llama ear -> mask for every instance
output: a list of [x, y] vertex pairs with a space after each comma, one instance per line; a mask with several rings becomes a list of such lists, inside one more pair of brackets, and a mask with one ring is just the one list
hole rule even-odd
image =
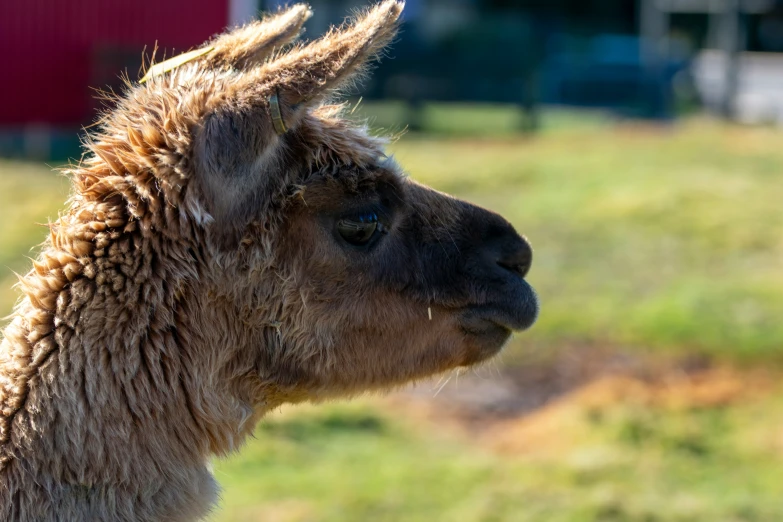
[[197, 170], [205, 203], [208, 211], [218, 225], [224, 245], [235, 245], [246, 223], [264, 206], [269, 195], [278, 192], [279, 188], [269, 188], [285, 181], [275, 176], [262, 176], [258, 174], [279, 168], [275, 145], [288, 128], [296, 125], [310, 105], [318, 102], [360, 72], [367, 61], [376, 55], [394, 37], [403, 3], [397, 0], [385, 0], [349, 26], [333, 31], [309, 45], [296, 48], [272, 61], [250, 68], [226, 79], [224, 88], [198, 127], [194, 145]]
[[238, 28], [219, 37], [210, 44], [212, 50], [206, 57], [205, 63], [214, 66], [228, 66], [239, 70], [263, 63], [270, 55], [295, 39], [301, 34], [302, 26], [313, 14], [308, 4], [295, 4], [289, 8], [272, 15]]
[[317, 104], [337, 89], [364, 71], [366, 63], [379, 54], [395, 35], [398, 27], [398, 20], [405, 4], [400, 0], [384, 0], [348, 25], [331, 31], [321, 38], [309, 44], [295, 48], [273, 60], [249, 69], [237, 76], [224, 99], [232, 101], [235, 107], [262, 108], [268, 118], [269, 128], [279, 135], [296, 125], [309, 106]]
[[179, 55], [167, 60], [151, 65], [139, 83], [147, 82], [154, 76], [162, 75], [190, 61], [199, 59], [208, 67], [228, 67], [241, 70], [263, 63], [270, 55], [295, 39], [301, 34], [303, 25], [313, 14], [308, 4], [296, 4], [291, 7], [276, 14], [235, 29], [218, 37], [212, 42], [202, 47]]
[[280, 103], [285, 117], [286, 109], [295, 111], [293, 107], [306, 106], [319, 101], [350, 80], [361, 74], [366, 63], [380, 53], [395, 35], [398, 27], [398, 20], [404, 5], [400, 0], [385, 0], [368, 11], [346, 27], [334, 30], [310, 44], [294, 50], [261, 67], [258, 72], [260, 78], [275, 78], [279, 79], [276, 83]]

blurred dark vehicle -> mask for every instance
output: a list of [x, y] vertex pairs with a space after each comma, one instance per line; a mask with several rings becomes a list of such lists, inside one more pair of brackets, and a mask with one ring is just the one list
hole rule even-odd
[[686, 78], [690, 65], [690, 58], [667, 58], [659, 67], [651, 68], [641, 60], [642, 38], [626, 35], [604, 34], [585, 40], [575, 39], [563, 34], [559, 39], [559, 48], [550, 55], [543, 65], [542, 76], [542, 102], [547, 103], [613, 109], [623, 115], [647, 118], [668, 118], [672, 116], [672, 105], [675, 79]]
[[673, 117], [674, 82], [688, 77], [689, 57], [670, 58], [653, 70], [641, 60], [641, 38], [632, 35], [608, 34], [580, 38], [563, 33], [550, 35], [532, 19], [516, 15], [483, 18], [433, 42], [416, 36], [423, 33], [413, 30], [394, 46], [392, 54], [395, 59], [384, 62], [363, 93], [366, 99], [403, 99], [416, 109], [426, 101], [450, 102], [465, 101], [517, 104], [528, 115], [522, 124], [530, 130], [536, 126], [536, 107], [541, 104], [562, 105], [607, 109], [621, 116], [662, 119]]

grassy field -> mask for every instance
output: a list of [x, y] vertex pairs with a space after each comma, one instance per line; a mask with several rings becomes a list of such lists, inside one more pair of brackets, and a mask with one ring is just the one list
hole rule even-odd
[[0, 318], [7, 315], [18, 296], [12, 289], [16, 281], [15, 273], [24, 274], [32, 267], [28, 257], [34, 257], [34, 248], [44, 240], [48, 232], [44, 224], [57, 219], [59, 211], [69, 193], [69, 181], [65, 177], [56, 175], [44, 165], [6, 161], [1, 161], [0, 166]]
[[263, 422], [254, 440], [236, 457], [217, 466], [216, 476], [225, 489], [223, 507], [215, 521], [271, 520], [280, 521], [539, 521], [543, 522], [632, 521], [644, 522], [705, 521], [783, 521], [781, 429], [783, 425], [783, 399], [780, 394], [718, 407], [647, 405], [630, 401], [590, 407], [568, 399], [545, 416], [532, 418], [533, 427], [502, 426], [522, 441], [514, 450], [497, 449], [491, 438], [459, 434], [436, 422], [410, 422], [403, 409], [383, 409], [383, 402], [301, 408]]
[[[720, 376], [707, 392], [689, 389], [672, 400], [659, 398], [659, 389], [635, 381], [612, 383], [601, 381], [566, 396], [526, 418], [487, 423], [485, 429], [474, 431], [376, 399], [344, 404], [287, 410], [264, 421], [241, 455], [216, 465], [216, 475], [225, 488], [223, 507], [214, 520], [362, 521], [366, 520], [565, 521], [783, 521], [783, 391], [777, 383], [783, 356], [783, 145], [783, 134], [773, 129], [729, 127], [698, 119], [673, 127], [616, 126], [595, 117], [576, 125], [549, 118], [538, 137], [518, 137], [502, 131], [514, 123], [499, 110], [491, 116], [494, 137], [470, 137], [477, 115], [463, 114], [465, 134], [408, 135], [390, 147], [414, 178], [503, 213], [535, 246], [535, 261], [529, 278], [542, 298], [542, 319], [531, 331], [514, 339], [502, 359], [501, 372], [566, 346], [605, 346], [623, 353], [665, 358], [704, 355], [738, 372], [728, 386]], [[13, 301], [11, 270], [26, 271], [31, 247], [43, 239], [46, 229], [33, 224], [56, 218], [68, 184], [42, 166], [0, 162], [0, 316], [8, 312]], [[447, 115], [434, 109], [426, 115], [435, 131]], [[599, 386], [618, 388], [607, 396]]]

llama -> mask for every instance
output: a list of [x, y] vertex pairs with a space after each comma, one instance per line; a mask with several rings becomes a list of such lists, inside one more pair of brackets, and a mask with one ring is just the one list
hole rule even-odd
[[209, 471], [209, 459], [235, 451], [265, 413], [285, 403], [317, 401], [383, 389], [486, 360], [498, 352], [513, 331], [529, 328], [539, 312], [536, 295], [524, 279], [533, 258], [529, 244], [501, 216], [415, 183], [384, 152], [385, 141], [341, 116], [342, 106], [332, 103], [335, 91], [354, 80], [394, 36], [402, 3], [386, 0], [353, 21], [306, 45], [294, 43], [311, 9], [298, 5], [218, 37], [197, 51], [151, 68], [142, 83], [132, 83], [86, 143], [87, 155], [69, 171], [74, 191], [28, 275], [19, 279], [22, 293], [0, 345], [0, 519], [17, 521], [94, 520], [173, 521], [202, 519], [215, 504], [218, 488]]

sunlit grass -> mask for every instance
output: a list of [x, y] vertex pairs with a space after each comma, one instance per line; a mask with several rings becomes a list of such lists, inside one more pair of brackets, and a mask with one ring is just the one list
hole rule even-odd
[[434, 423], [416, 424], [382, 409], [382, 405], [371, 402], [303, 408], [263, 421], [255, 440], [236, 457], [218, 464], [216, 475], [224, 488], [223, 509], [215, 519], [224, 522], [250, 520], [349, 522], [370, 520], [395, 521], [598, 521], [775, 521], [783, 519], [783, 503], [779, 502], [783, 457], [779, 441], [775, 442], [774, 430], [783, 425], [783, 403], [777, 398], [730, 407], [683, 409], [629, 403], [589, 409], [568, 407], [553, 413], [548, 432], [518, 453], [494, 453], [481, 441], [447, 432]]
[[34, 257], [34, 248], [42, 242], [48, 233], [47, 222], [56, 220], [69, 192], [69, 183], [67, 179], [55, 173], [47, 166], [20, 162], [0, 161], [0, 317], [6, 316], [18, 296], [11, 288], [16, 281], [15, 273], [25, 274], [31, 266], [29, 257]]

